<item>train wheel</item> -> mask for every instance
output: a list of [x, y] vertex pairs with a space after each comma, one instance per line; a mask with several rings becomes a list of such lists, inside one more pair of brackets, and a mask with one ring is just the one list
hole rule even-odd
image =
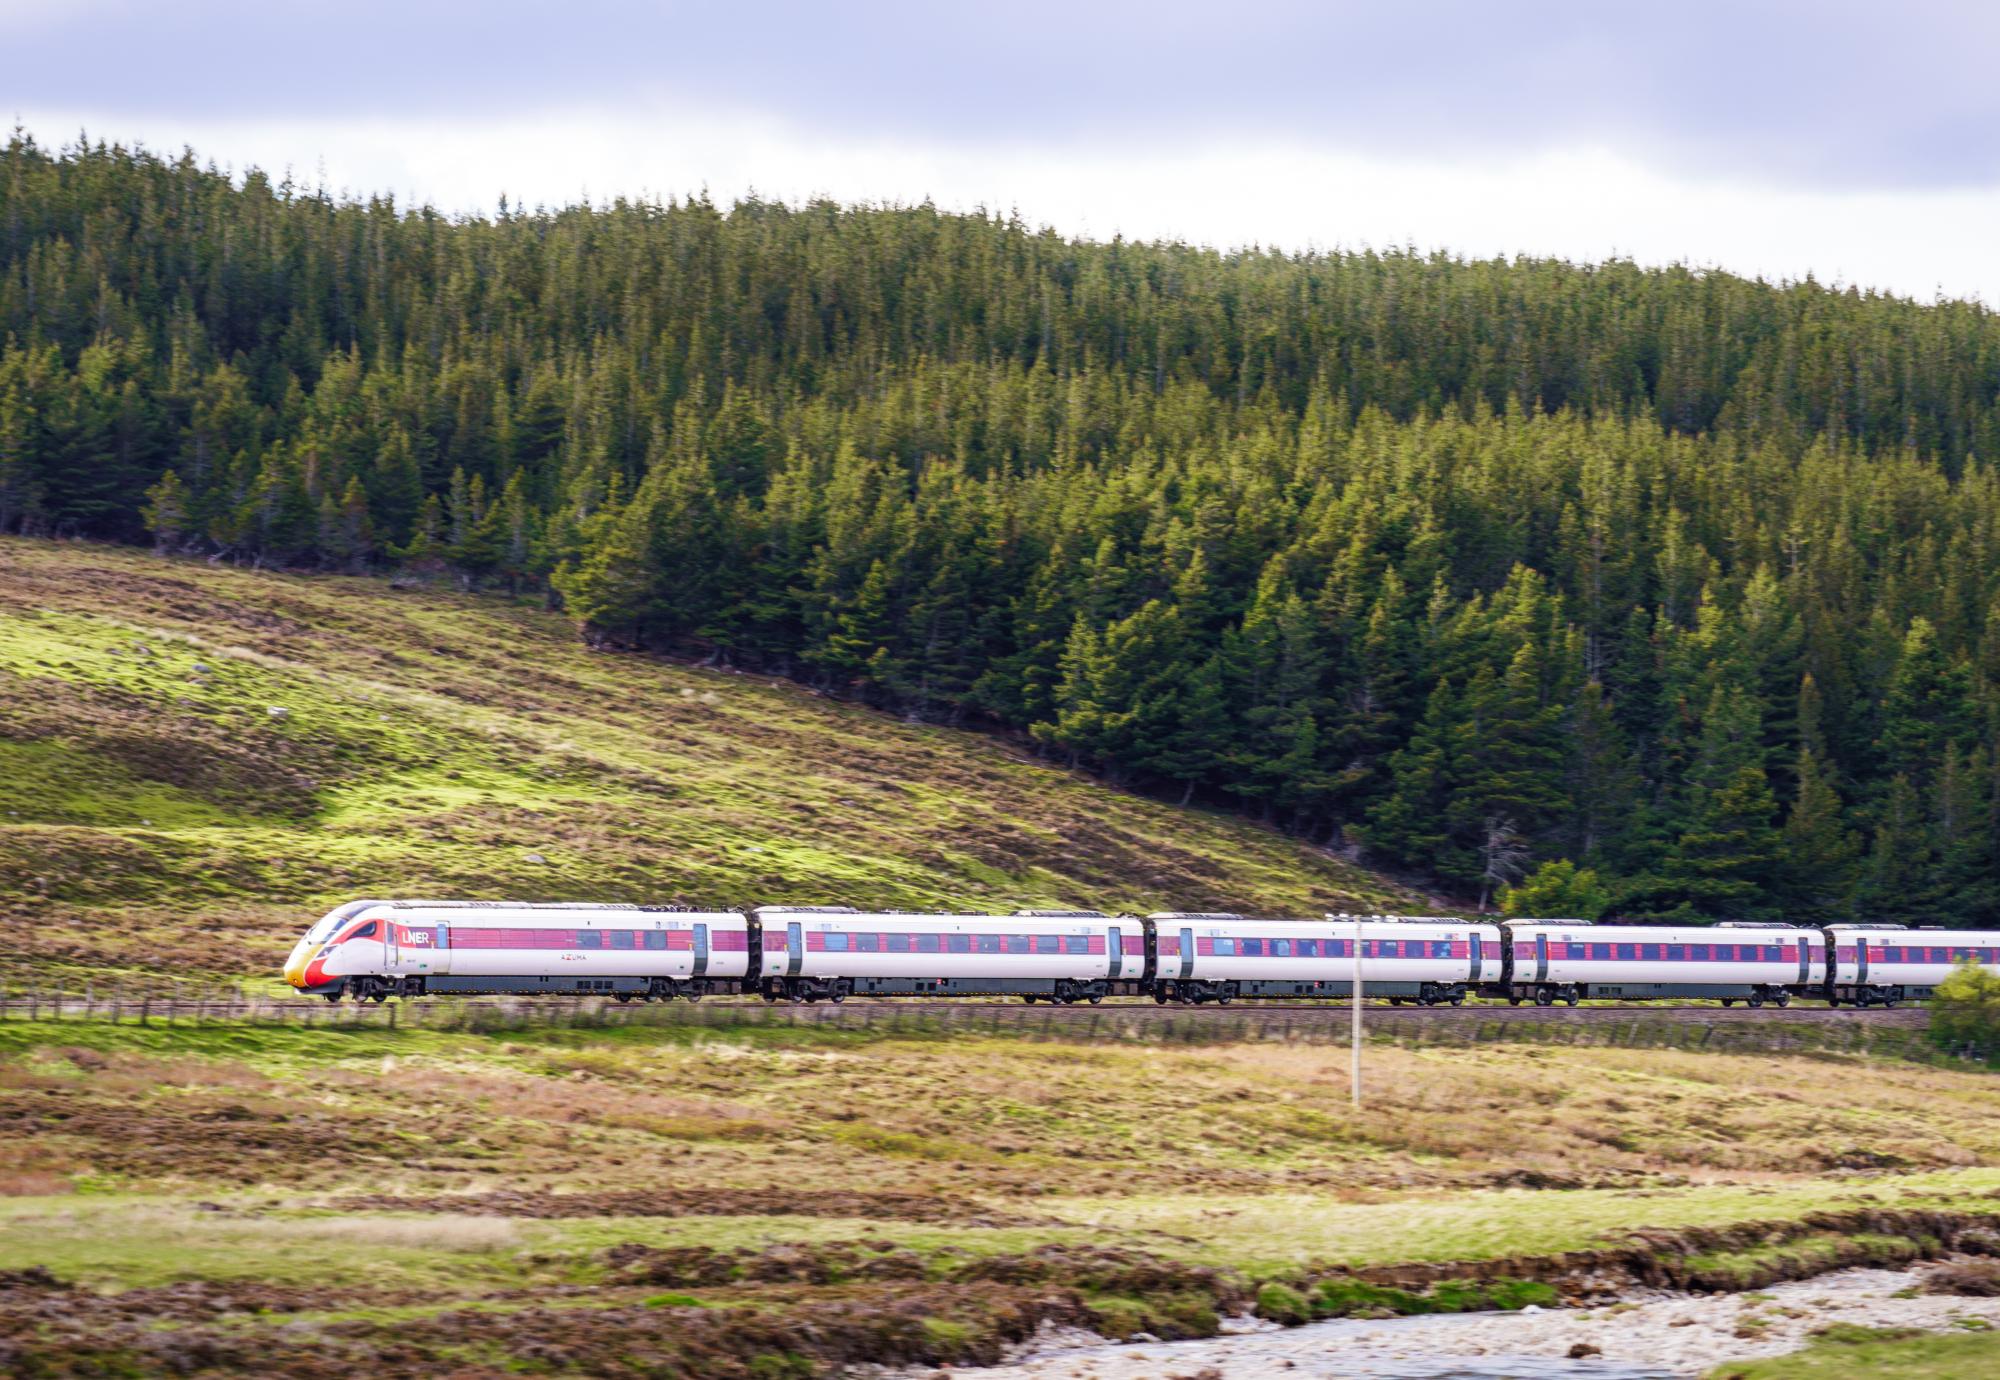
[[836, 990], [830, 996], [831, 1002], [836, 1005], [843, 1004], [847, 997], [846, 991]]
[[691, 1003], [699, 1002], [703, 994], [699, 988], [692, 986], [682, 994]]
[[1519, 1006], [1522, 1002], [1523, 998], [1518, 995], [1510, 995], [1508, 999], [1511, 1006]]
[[1034, 994], [1023, 994], [1022, 999], [1025, 1004], [1035, 1004], [1038, 997]]
[[1565, 997], [1566, 1004], [1571, 1007], [1576, 1007], [1580, 1001], [1580, 995], [1572, 989]]
[[1746, 1004], [1753, 1009], [1759, 1009], [1763, 1007], [1765, 1003], [1765, 998], [1760, 995], [1752, 995], [1747, 999]]
[[1778, 993], [1773, 999], [1775, 1005], [1781, 1008], [1788, 1007], [1791, 1001], [1791, 995], [1788, 991]]
[[338, 1003], [341, 998], [341, 993], [337, 991], [326, 993], [324, 999], [329, 1003]]
[[1104, 999], [1104, 993], [1092, 993], [1088, 999], [1090, 1004], [1095, 1005], [1100, 1005]]
[[1733, 1007], [1734, 1003], [1734, 999], [1730, 998], [1720, 998], [1720, 1004], [1725, 1008]]
[[1153, 993], [1153, 997], [1157, 1005], [1165, 1005], [1169, 999], [1168, 995], [1164, 990], [1156, 989]]
[[618, 991], [613, 994], [615, 1000], [621, 1004], [628, 1004], [632, 998], [632, 994], [622, 991]]
[[1542, 1007], [1552, 1006], [1555, 999], [1553, 991], [1544, 988], [1537, 990], [1534, 996], [1535, 1005]]
[[1453, 995], [1449, 1000], [1450, 1005], [1454, 1007], [1461, 1007], [1465, 999], [1462, 993]]

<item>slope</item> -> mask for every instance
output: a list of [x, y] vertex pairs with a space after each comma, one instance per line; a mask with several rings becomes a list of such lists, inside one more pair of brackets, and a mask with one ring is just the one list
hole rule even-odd
[[412, 894], [716, 903], [853, 901], [898, 908], [1083, 904], [1132, 909], [1229, 907], [1291, 913], [1418, 906], [1418, 898], [1332, 856], [1241, 820], [1120, 794], [981, 735], [895, 720], [760, 678], [583, 649], [565, 621], [534, 604], [363, 579], [275, 575], [96, 546], [0, 539], [0, 913], [0, 977], [16, 986], [65, 978], [267, 977], [304, 921], [338, 897]]

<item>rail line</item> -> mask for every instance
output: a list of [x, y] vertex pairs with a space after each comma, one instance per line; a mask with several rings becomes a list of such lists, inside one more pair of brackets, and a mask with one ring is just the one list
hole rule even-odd
[[[697, 1004], [621, 1004], [604, 998], [555, 996], [398, 999], [379, 1004], [328, 1004], [315, 998], [239, 999], [135, 998], [95, 999], [70, 993], [0, 998], [0, 1020], [57, 1021], [242, 1021], [315, 1025], [383, 1023], [427, 1028], [479, 1023], [481, 1019], [537, 1024], [544, 1020], [644, 1024], [791, 1024], [872, 1026], [901, 1019], [1032, 1027], [1126, 1025], [1304, 1026], [1347, 1026], [1352, 1016], [1348, 1002], [1247, 1001], [1198, 1008], [1131, 999], [1068, 1006], [976, 999], [852, 998], [842, 1004], [768, 1004], [756, 998], [709, 998]], [[1507, 1026], [1536, 1027], [1649, 1024], [1689, 1024], [1709, 1026], [1918, 1029], [1929, 1019], [1921, 1008], [1871, 1009], [1801, 1005], [1755, 1009], [1693, 1004], [1638, 1003], [1540, 1007], [1489, 1001], [1427, 1008], [1367, 1002], [1364, 1021], [1372, 1028]]]

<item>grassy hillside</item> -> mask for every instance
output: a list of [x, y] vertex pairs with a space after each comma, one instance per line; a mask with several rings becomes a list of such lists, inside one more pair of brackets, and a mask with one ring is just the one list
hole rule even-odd
[[171, 951], [176, 975], [270, 975], [291, 937], [325, 903], [358, 894], [718, 902], [862, 902], [895, 908], [1085, 904], [1136, 909], [1226, 907], [1297, 913], [1352, 907], [1414, 907], [1419, 900], [1331, 856], [1228, 816], [1184, 810], [1110, 791], [984, 736], [899, 721], [758, 678], [585, 650], [564, 621], [532, 604], [356, 579], [279, 576], [100, 547], [0, 539], [0, 912], [0, 964], [14, 983], [65, 973], [140, 976]]

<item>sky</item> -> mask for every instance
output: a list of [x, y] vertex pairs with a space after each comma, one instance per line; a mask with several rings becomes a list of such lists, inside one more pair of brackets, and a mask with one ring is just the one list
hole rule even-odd
[[0, 108], [47, 145], [102, 138], [325, 186], [461, 212], [639, 196], [832, 198], [1009, 211], [1067, 234], [1306, 249], [1416, 246], [1480, 257], [1520, 253], [1669, 262], [2000, 304], [2000, 5], [1986, 0], [1740, 0], [1638, 5], [1609, 0], [1327, 0], [1232, 7], [1186, 0], [1023, 0], [981, 5], [864, 0], [833, 4], [376, 0], [0, 0]]

